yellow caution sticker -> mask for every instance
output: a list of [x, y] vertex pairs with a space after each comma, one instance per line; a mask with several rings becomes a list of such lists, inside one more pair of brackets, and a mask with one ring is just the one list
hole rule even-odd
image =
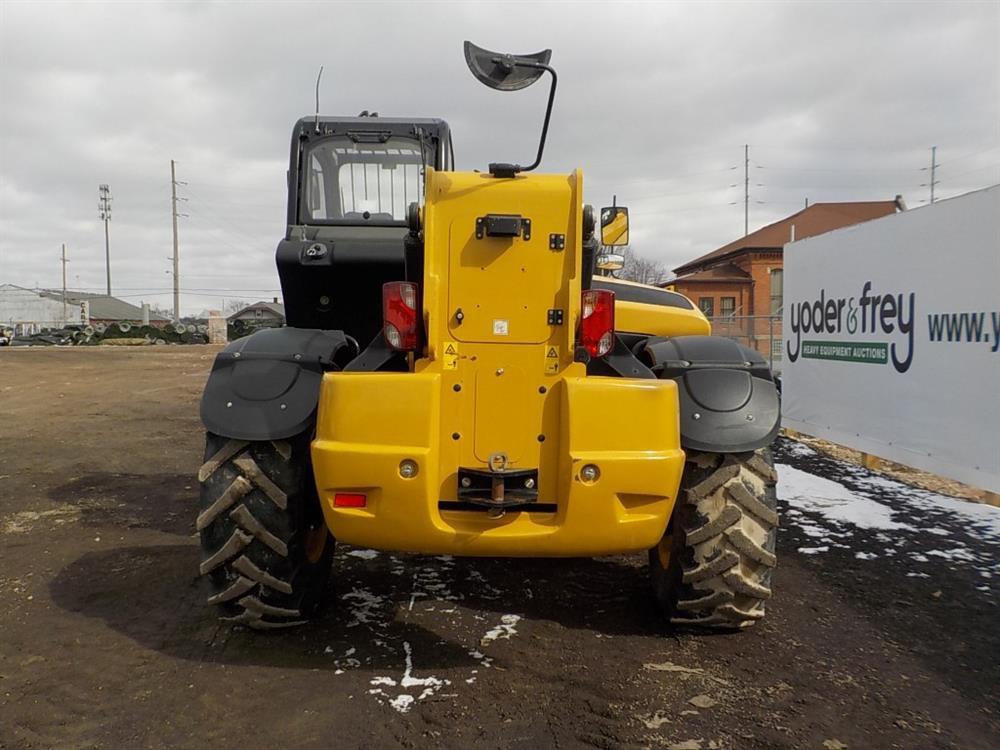
[[459, 353], [458, 344], [453, 342], [448, 342], [445, 346], [443, 354], [443, 370], [458, 370], [458, 365]]
[[560, 357], [559, 347], [548, 345], [545, 348], [544, 371], [547, 373], [557, 373], [559, 369]]

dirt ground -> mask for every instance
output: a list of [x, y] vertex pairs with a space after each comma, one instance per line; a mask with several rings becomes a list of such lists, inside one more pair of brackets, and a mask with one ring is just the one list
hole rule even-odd
[[[335, 558], [336, 601], [319, 621], [296, 631], [260, 634], [216, 622], [197, 574], [199, 554], [193, 526], [202, 440], [197, 405], [215, 350], [209, 347], [0, 349], [0, 748], [424, 748], [819, 748], [994, 748], [1000, 746], [1000, 631], [997, 627], [997, 542], [968, 532], [962, 520], [910, 508], [907, 492], [876, 484], [860, 470], [786, 441], [775, 449], [778, 461], [808, 475], [879, 488], [881, 501], [906, 521], [899, 532], [844, 532], [816, 554], [810, 538], [837, 530], [784, 503], [774, 597], [765, 621], [744, 633], [713, 635], [673, 631], [663, 626], [647, 592], [645, 560], [639, 556], [580, 560], [474, 560], [415, 557], [344, 548]], [[935, 555], [943, 545], [962, 554]]]

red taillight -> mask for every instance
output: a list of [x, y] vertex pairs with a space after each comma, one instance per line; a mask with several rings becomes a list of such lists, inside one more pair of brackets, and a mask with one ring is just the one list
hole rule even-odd
[[592, 357], [600, 357], [605, 355], [613, 349], [614, 339], [614, 292], [590, 289], [583, 292], [582, 297], [580, 335], [580, 342], [587, 350]]
[[410, 282], [390, 282], [383, 285], [383, 308], [384, 336], [388, 344], [394, 349], [402, 351], [412, 351], [418, 347], [419, 315], [417, 300], [417, 284]]
[[334, 507], [344, 507], [357, 508], [366, 507], [366, 495], [358, 493], [335, 493], [334, 502]]

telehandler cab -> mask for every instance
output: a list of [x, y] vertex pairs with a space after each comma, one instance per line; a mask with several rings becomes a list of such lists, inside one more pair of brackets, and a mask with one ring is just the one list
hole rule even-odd
[[599, 225], [584, 198], [582, 174], [531, 174], [541, 161], [556, 85], [549, 52], [516, 56], [490, 52], [465, 42], [466, 61], [477, 79], [501, 92], [523, 89], [548, 72], [552, 82], [537, 156], [530, 166], [494, 162], [485, 173], [455, 171], [451, 134], [445, 121], [428, 119], [306, 117], [295, 124], [291, 144], [287, 232], [276, 251], [288, 327], [261, 331], [232, 343], [218, 355], [203, 396], [200, 415], [208, 432], [197, 524], [211, 597], [225, 619], [261, 629], [301, 624], [317, 612], [326, 593], [335, 541], [389, 551], [466, 556], [586, 556], [648, 551], [653, 593], [670, 622], [728, 628], [744, 627], [763, 617], [775, 560], [775, 475], [767, 448], [778, 432], [778, 398], [764, 357], [727, 339], [711, 337], [708, 321], [684, 296], [595, 274], [594, 267], [615, 267], [612, 253], [600, 255], [599, 232], [609, 251], [628, 242], [628, 210], [615, 206], [601, 211]]

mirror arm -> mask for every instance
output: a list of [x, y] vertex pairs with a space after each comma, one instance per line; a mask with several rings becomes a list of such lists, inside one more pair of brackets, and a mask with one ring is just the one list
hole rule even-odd
[[515, 61], [515, 64], [524, 67], [530, 67], [545, 70], [551, 74], [552, 80], [538, 150], [535, 161], [527, 167], [523, 167], [521, 171], [532, 171], [540, 165], [546, 140], [557, 84], [557, 74], [553, 68], [545, 64], [523, 61]]
[[554, 69], [548, 65], [509, 57], [498, 57], [490, 60], [496, 64], [507, 64], [515, 66], [532, 68], [546, 71], [551, 74], [552, 80], [538, 149], [536, 158], [531, 165], [524, 167], [519, 165], [499, 164], [489, 164], [489, 172], [495, 176], [512, 177], [515, 173], [531, 171], [537, 168], [541, 162], [557, 85], [557, 75]]

